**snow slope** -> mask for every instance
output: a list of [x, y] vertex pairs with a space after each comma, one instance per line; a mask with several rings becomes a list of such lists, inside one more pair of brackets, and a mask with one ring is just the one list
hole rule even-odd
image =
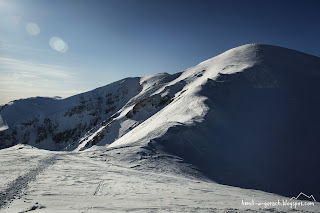
[[[0, 155], [6, 155], [5, 163], [16, 162], [21, 171], [24, 165], [25, 170], [29, 170], [28, 164], [16, 161], [24, 158], [27, 163], [32, 156], [38, 157], [38, 161], [30, 172], [23, 173], [20, 178], [8, 177], [5, 181], [13, 181], [5, 186], [5, 194], [2, 189], [1, 194], [0, 212], [20, 212], [113, 212], [216, 212], [220, 213], [231, 212], [248, 212], [252, 213], [263, 212], [302, 212], [306, 213], [319, 212], [320, 206], [319, 202], [311, 202], [303, 201], [307, 206], [294, 206], [301, 202], [285, 197], [264, 192], [222, 185], [216, 183], [203, 177], [179, 158], [158, 152], [142, 161], [127, 156], [137, 151], [137, 147], [128, 147], [120, 149], [93, 148], [82, 152], [56, 152], [40, 150], [26, 145], [17, 145], [10, 148], [0, 150]], [[253, 199], [256, 205], [250, 205]], [[0, 176], [1, 183], [5, 179]], [[49, 158], [54, 159], [53, 161], [45, 160]], [[47, 155], [41, 155], [46, 151]], [[279, 201], [282, 205], [276, 205]], [[13, 165], [10, 169], [15, 170]]]
[[[248, 44], [230, 50], [182, 72], [171, 75], [164, 73], [138, 78], [125, 79], [95, 90], [66, 99], [60, 100], [39, 98], [20, 100], [3, 106], [0, 111], [3, 127], [0, 133], [0, 142], [3, 148], [18, 143], [26, 143], [44, 149], [75, 151], [62, 157], [68, 159], [79, 169], [80, 159], [74, 156], [86, 156], [90, 158], [105, 158], [107, 165], [99, 164], [98, 170], [118, 172], [109, 167], [111, 163], [120, 164], [135, 170], [141, 170], [160, 174], [167, 173], [176, 176], [204, 181], [208, 187], [217, 187], [210, 180], [220, 183], [245, 188], [257, 189], [290, 197], [297, 195], [301, 192], [314, 195], [316, 199], [320, 199], [318, 193], [320, 189], [320, 173], [317, 169], [320, 158], [318, 154], [320, 133], [319, 121], [320, 89], [320, 58], [285, 48], [258, 44]], [[201, 211], [214, 211], [209, 205]], [[124, 173], [118, 179], [122, 180], [129, 173]], [[79, 174], [75, 171], [71, 175], [70, 179]], [[227, 207], [220, 206], [219, 210], [224, 211]], [[241, 207], [230, 204], [240, 211]], [[51, 184], [46, 181], [44, 188]], [[153, 204], [147, 208], [156, 208]], [[176, 185], [178, 191], [183, 190]], [[244, 194], [251, 190], [244, 190]], [[214, 194], [212, 200], [217, 199]]]
[[199, 93], [207, 82], [216, 78], [220, 74], [231, 74], [243, 71], [243, 70], [253, 66], [258, 60], [256, 56], [256, 45], [247, 45], [232, 49], [218, 56], [201, 63], [200, 64], [185, 71], [177, 78], [165, 85], [153, 94], [162, 94], [168, 91], [174, 90], [174, 96], [171, 103], [160, 112], [150, 118], [127, 134], [117, 140], [110, 145], [110, 147], [120, 146], [129, 143], [147, 141], [162, 136], [171, 127], [182, 125], [193, 125], [198, 122], [202, 122], [209, 109], [208, 106], [204, 103], [207, 97], [199, 95]]
[[[166, 85], [177, 86], [177, 82], [185, 82], [184, 86], [174, 97], [172, 102], [166, 107], [125, 135], [115, 141], [109, 147], [127, 146], [131, 144], [142, 145], [151, 142], [163, 146], [165, 150], [181, 157], [197, 166], [207, 176], [220, 183], [248, 188], [253, 188], [289, 196], [296, 194], [302, 191], [308, 194], [317, 194], [320, 190], [320, 172], [317, 168], [320, 160], [319, 151], [320, 128], [319, 124], [320, 116], [319, 110], [320, 106], [320, 59], [316, 57], [288, 49], [266, 45], [253, 44], [235, 48], [185, 71], [177, 78]], [[157, 91], [162, 93], [165, 87]]]
[[283, 48], [264, 45], [256, 45], [255, 49], [256, 61], [254, 65], [235, 73], [221, 73], [214, 78], [207, 81], [198, 93], [199, 97], [206, 97], [205, 104], [209, 109], [201, 122], [196, 123], [191, 127], [185, 124], [170, 129], [165, 135], [159, 137], [154, 141], [163, 146], [172, 153], [184, 158], [195, 165], [205, 174], [212, 179], [220, 183], [248, 188], [253, 188], [289, 196], [302, 192], [315, 195], [319, 200], [320, 182], [320, 173], [318, 169], [320, 158], [319, 154], [320, 146], [319, 142], [320, 136], [319, 115], [320, 98], [318, 94], [320, 90], [320, 62], [319, 58]]

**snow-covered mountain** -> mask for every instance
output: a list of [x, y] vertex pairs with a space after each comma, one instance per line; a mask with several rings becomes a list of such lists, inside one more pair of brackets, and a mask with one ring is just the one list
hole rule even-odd
[[320, 173], [318, 169], [320, 144], [320, 112], [320, 58], [292, 50], [268, 45], [250, 44], [232, 49], [182, 72], [174, 74], [161, 73], [140, 78], [128, 78], [94, 90], [65, 99], [33, 98], [14, 101], [0, 108], [0, 141], [1, 149], [19, 143], [25, 143], [42, 149], [78, 151], [103, 147], [109, 151], [123, 147], [138, 147], [139, 152], [127, 153], [136, 159], [144, 160], [159, 150], [173, 154], [196, 166], [201, 173], [220, 183], [273, 192], [288, 196], [294, 196], [302, 191], [307, 194], [315, 194], [320, 191]]
[[[98, 143], [102, 146], [102, 132], [110, 132], [111, 134], [104, 138], [103, 145], [109, 144], [126, 133], [164, 107], [170, 100], [175, 91], [167, 93], [152, 94], [169, 82], [181, 74], [170, 75], [166, 73], [162, 73], [142, 78], [127, 78], [97, 89], [65, 99], [60, 99], [39, 97], [19, 100], [11, 102], [3, 106], [0, 110], [0, 127], [0, 144], [1, 148], [8, 147], [19, 143], [28, 144], [40, 148], [51, 150], [73, 149], [78, 147], [80, 142], [81, 149], [89, 147]], [[148, 109], [145, 110], [146, 105], [148, 105]]]

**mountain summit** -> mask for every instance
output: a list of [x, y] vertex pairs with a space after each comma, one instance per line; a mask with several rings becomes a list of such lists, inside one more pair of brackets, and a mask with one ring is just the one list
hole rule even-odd
[[31, 98], [11, 102], [0, 109], [0, 146], [4, 148], [20, 143], [28, 144], [42, 149], [57, 150], [78, 151], [100, 147], [111, 149], [126, 147], [136, 147], [145, 151], [130, 153], [140, 159], [159, 151], [173, 154], [196, 166], [203, 174], [220, 183], [248, 188], [252, 188], [291, 196], [302, 191], [307, 194], [316, 194], [320, 189], [320, 172], [316, 169], [319, 161], [320, 117], [320, 83], [320, 58], [285, 48], [259, 44], [248, 44], [227, 51], [182, 72], [174, 74], [161, 73], [140, 78], [127, 78], [97, 89], [65, 99]]

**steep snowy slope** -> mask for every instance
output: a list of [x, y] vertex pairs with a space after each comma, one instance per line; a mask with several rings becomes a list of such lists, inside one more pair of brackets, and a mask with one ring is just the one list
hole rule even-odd
[[259, 189], [288, 196], [292, 196], [301, 192], [315, 195], [319, 200], [320, 182], [319, 162], [320, 138], [320, 111], [320, 62], [319, 58], [288, 49], [265, 45], [246, 45], [228, 51], [216, 57], [206, 61], [186, 71], [178, 78], [167, 85], [175, 85], [179, 80], [186, 83], [181, 92], [177, 93], [170, 104], [165, 108], [125, 135], [114, 142], [108, 147], [135, 146], [147, 144], [160, 147], [187, 160], [197, 166], [207, 176], [220, 183], [242, 187]]
[[122, 137], [159, 111], [172, 101], [173, 96], [183, 87], [184, 83], [178, 84], [178, 88], [172, 89], [169, 86], [165, 91], [158, 93], [154, 93], [159, 89], [164, 87], [169, 83], [181, 75], [181, 72], [170, 76], [167, 72], [144, 77], [140, 79], [140, 84], [142, 89], [141, 92], [132, 98], [118, 111], [110, 118], [104, 121], [88, 132], [87, 132], [85, 136], [80, 139], [78, 145], [77, 143], [67, 148], [68, 150], [72, 150], [76, 147], [77, 151], [96, 145], [102, 146], [110, 144], [117, 139]]
[[171, 92], [173, 97], [169, 105], [127, 134], [120, 138], [109, 146], [112, 147], [123, 145], [129, 143], [138, 142], [143, 143], [152, 139], [162, 136], [170, 127], [182, 125], [194, 125], [195, 123], [203, 121], [204, 117], [210, 108], [205, 103], [206, 97], [199, 94], [202, 90], [202, 87], [221, 74], [231, 74], [240, 72], [251, 67], [260, 61], [257, 57], [257, 45], [246, 45], [232, 49], [218, 56], [204, 62], [183, 72], [179, 77], [168, 83], [154, 93], [163, 95]]
[[0, 112], [0, 148], [8, 147], [20, 143], [28, 144], [40, 148], [52, 150], [81, 150], [97, 144], [102, 145], [110, 144], [116, 139], [122, 136], [161, 109], [170, 101], [172, 95], [177, 89], [172, 92], [165, 91], [160, 94], [152, 94], [157, 90], [167, 83], [178, 77], [181, 73], [170, 75], [166, 73], [162, 73], [140, 78], [128, 78], [94, 90], [65, 99], [57, 99], [40, 97], [18, 100], [7, 104], [1, 107]]
[[[119, 139], [113, 146], [131, 141], [135, 141], [145, 138], [149, 140], [164, 134], [168, 128], [175, 125], [191, 123], [198, 119], [202, 119], [208, 109], [203, 103], [204, 97], [195, 95], [202, 85], [206, 83], [208, 78], [213, 79], [219, 72], [230, 73], [244, 69], [253, 65], [256, 59], [254, 51], [245, 51], [253, 45], [247, 45], [229, 51], [215, 58], [215, 63], [206, 70], [207, 65], [212, 59], [186, 71], [170, 75], [166, 73], [157, 74], [140, 78], [129, 78], [86, 93], [62, 100], [47, 98], [33, 98], [15, 101], [3, 106], [0, 110], [0, 147], [7, 147], [19, 143], [29, 144], [41, 148], [53, 150], [81, 150], [96, 145], [105, 145], [110, 144]], [[160, 117], [156, 119], [162, 122], [153, 122], [156, 126], [148, 124], [154, 119], [148, 119], [161, 110]], [[184, 108], [180, 107], [181, 104], [187, 106]]]

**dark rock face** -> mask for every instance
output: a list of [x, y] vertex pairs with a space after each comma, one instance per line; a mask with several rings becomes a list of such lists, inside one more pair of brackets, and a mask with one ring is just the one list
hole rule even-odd
[[37, 131], [38, 133], [36, 141], [36, 143], [39, 143], [44, 140], [47, 139], [47, 133], [46, 128], [45, 126], [42, 126], [38, 127]]
[[[167, 104], [168, 104], [171, 99], [171, 98], [170, 94], [164, 95], [162, 98], [161, 95], [157, 94], [150, 97], [146, 97], [141, 99], [134, 105], [133, 109], [126, 114], [126, 117], [129, 118], [133, 118], [133, 117], [147, 106], [151, 106], [150, 105], [154, 108], [159, 108], [163, 107]], [[151, 113], [150, 116], [152, 115]]]

